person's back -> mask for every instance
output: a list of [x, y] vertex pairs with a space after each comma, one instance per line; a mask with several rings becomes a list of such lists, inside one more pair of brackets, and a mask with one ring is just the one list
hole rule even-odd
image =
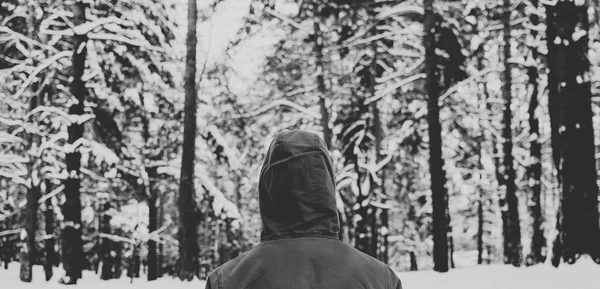
[[278, 134], [271, 144], [260, 174], [259, 191], [260, 206], [263, 225], [260, 244], [218, 268], [211, 274], [207, 282], [207, 289], [245, 289], [256, 288], [267, 289], [374, 288], [384, 288], [401, 289], [401, 282], [388, 266], [340, 241], [338, 237], [339, 223], [336, 209], [334, 180], [332, 164], [323, 140], [313, 133], [302, 131], [291, 131]]

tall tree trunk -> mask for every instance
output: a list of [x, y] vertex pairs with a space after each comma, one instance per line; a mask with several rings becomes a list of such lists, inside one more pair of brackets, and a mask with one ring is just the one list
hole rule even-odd
[[[32, 267], [35, 262], [37, 254], [36, 243], [37, 217], [38, 201], [40, 197], [40, 190], [39, 185], [32, 184], [31, 188], [28, 189], [27, 194], [26, 217], [26, 225], [25, 223], [26, 236], [21, 257], [20, 280], [24, 282], [32, 282]], [[36, 169], [31, 170], [32, 178], [38, 178]], [[35, 184], [35, 181], [31, 182]]]
[[[533, 45], [530, 49], [531, 57], [531, 64], [527, 68], [531, 97], [528, 111], [531, 140], [530, 147], [530, 164], [528, 168], [529, 182], [532, 191], [529, 203], [529, 209], [532, 220], [533, 232], [531, 244], [531, 252], [528, 258], [528, 264], [532, 264], [543, 263], [546, 258], [544, 251], [546, 241], [542, 227], [544, 221], [541, 206], [541, 177], [542, 173], [541, 156], [541, 144], [539, 141], [539, 121], [536, 116], [536, 111], [539, 105], [538, 98], [539, 91], [538, 78], [538, 50], [536, 46], [538, 33], [536, 29], [530, 29], [531, 36], [534, 40]], [[534, 10], [529, 17], [531, 24], [535, 27], [540, 23], [538, 14]], [[532, 0], [531, 3], [534, 7], [538, 7], [538, 0]]]
[[[164, 273], [163, 268], [164, 260], [163, 253], [164, 255], [163, 249], [163, 245], [161, 241], [158, 246], [157, 269], [158, 267], [157, 276], [158, 278], [162, 278]], [[161, 227], [163, 226], [164, 214], [163, 200], [164, 196], [164, 191], [163, 193], [161, 190], [159, 198], [158, 219], [158, 226]]]
[[511, 108], [512, 100], [512, 95], [511, 91], [512, 85], [511, 67], [509, 61], [511, 54], [510, 17], [511, 13], [510, 4], [510, 0], [504, 0], [503, 26], [504, 50], [503, 48], [504, 60], [503, 58], [504, 66], [503, 75], [504, 81], [502, 91], [505, 105], [503, 115], [503, 122], [504, 126], [502, 135], [504, 140], [503, 150], [504, 160], [503, 165], [506, 194], [502, 200], [505, 212], [503, 238], [504, 236], [504, 262], [519, 267], [522, 261], [521, 252], [521, 240], [518, 206], [518, 201], [516, 191], [514, 161], [512, 153], [512, 112]]
[[[41, 160], [38, 158], [30, 158], [28, 165], [29, 186], [26, 196], [27, 200], [25, 213], [26, 217], [25, 222], [26, 235], [20, 261], [20, 280], [24, 282], [32, 282], [32, 268], [37, 256], [36, 242], [37, 222], [38, 199], [40, 198], [40, 181], [39, 168], [41, 165]], [[39, 84], [34, 82], [31, 86], [32, 95], [30, 101], [30, 111], [34, 110], [40, 104], [41, 98], [39, 94]], [[39, 26], [34, 16], [30, 15], [27, 18], [28, 34], [31, 39], [36, 39], [38, 27]], [[30, 149], [39, 147], [40, 141], [40, 137], [34, 134], [29, 134], [27, 138], [28, 140], [27, 148]], [[30, 14], [36, 9], [32, 6], [28, 7]], [[34, 65], [37, 65], [37, 61], [34, 60]]]
[[[62, 257], [63, 267], [65, 271], [65, 278], [61, 279], [61, 283], [71, 284], [75, 284], [81, 276], [83, 261], [82, 224], [81, 220], [80, 177], [81, 155], [76, 148], [74, 151], [66, 154], [66, 165], [68, 176], [65, 182], [65, 202], [62, 209], [63, 216], [62, 245]], [[84, 73], [87, 50], [86, 44], [87, 40], [87, 35], [81, 35], [75, 34], [73, 37], [73, 51], [71, 92], [78, 102], [73, 103], [69, 109], [69, 114], [76, 115], [82, 115], [84, 112], [84, 105], [86, 93], [85, 83], [81, 80]], [[81, 25], [86, 22], [85, 5], [82, 1], [77, 1], [72, 5], [74, 25]], [[68, 143], [73, 144], [83, 137], [83, 133], [84, 129], [83, 124], [75, 123], [69, 124], [68, 131]]]
[[[148, 240], [148, 253], [147, 257], [148, 267], [148, 281], [156, 280], [158, 277], [158, 265], [157, 246], [157, 242], [154, 240]], [[151, 188], [151, 196], [148, 201], [149, 211], [149, 219], [148, 232], [155, 232], [158, 228], [158, 221], [159, 217], [158, 212], [158, 200], [157, 195], [155, 189]]]
[[[100, 247], [100, 254], [99, 258], [101, 259], [100, 278], [103, 280], [108, 280], [114, 278], [113, 269], [114, 258], [111, 255], [112, 245], [113, 241], [107, 238], [100, 238], [101, 242]], [[108, 234], [112, 234], [111, 229], [110, 221], [112, 217], [107, 213], [111, 207], [110, 200], [106, 199], [101, 201], [99, 208], [101, 210], [100, 219], [100, 233]]]
[[[484, 208], [487, 192], [485, 187], [483, 184], [483, 173], [484, 169], [483, 161], [483, 157], [486, 139], [490, 139], [492, 142], [492, 147], [495, 147], [495, 143], [491, 137], [489, 137], [489, 133], [484, 130], [481, 130], [476, 144], [476, 148], [478, 160], [477, 167], [479, 171], [477, 180], [478, 184], [477, 188], [478, 192], [477, 205], [477, 218], [478, 222], [477, 239], [477, 249], [478, 253], [477, 260], [478, 265], [483, 263], [483, 258], [484, 242], [483, 238], [484, 234], [484, 225], [485, 221]], [[488, 101], [488, 93], [485, 80], [483, 80], [478, 83], [479, 91], [482, 95], [482, 97], [479, 108], [483, 111], [491, 112], [491, 107]], [[484, 62], [485, 52], [483, 44], [482, 42], [476, 50], [477, 56], [477, 70], [482, 71], [485, 67]], [[480, 23], [477, 24], [476, 34], [480, 33]], [[484, 120], [478, 119], [481, 128]]]
[[[149, 126], [150, 119], [145, 109], [143, 109], [141, 113], [142, 123], [142, 135], [143, 139], [142, 160], [145, 172], [148, 177], [148, 182], [143, 185], [145, 193], [147, 197], [147, 203], [149, 210], [148, 231], [151, 233], [158, 230], [158, 221], [159, 215], [158, 204], [159, 200], [156, 189], [154, 185], [154, 181], [158, 176], [156, 167], [148, 167], [147, 159], [152, 158], [153, 157], [147, 155], [150, 150], [148, 147], [150, 137]], [[157, 244], [155, 240], [150, 239], [148, 242], [148, 249], [147, 260], [148, 270], [147, 275], [148, 281], [152, 281], [158, 279], [158, 267]], [[145, 107], [146, 100], [143, 93], [140, 93], [139, 96], [142, 107]]]
[[483, 193], [481, 187], [479, 190], [479, 196], [477, 202], [478, 207], [477, 210], [478, 221], [477, 242], [477, 249], [478, 253], [477, 258], [477, 264], [482, 264], [483, 262], [483, 226], [484, 222], [483, 205]]
[[[52, 202], [52, 198], [48, 198], [45, 202], [44, 218], [45, 226], [45, 234], [49, 237], [45, 238], [44, 245], [45, 256], [44, 261], [44, 269], [46, 280], [47, 281], [51, 279], [53, 275], [53, 266], [56, 266], [58, 262], [58, 258], [57, 254], [55, 250], [55, 231], [54, 224], [55, 220], [54, 215], [54, 210]], [[45, 180], [46, 188], [46, 195], [53, 191], [53, 183], [49, 180]]]
[[196, 84], [196, 57], [197, 37], [196, 33], [197, 15], [197, 5], [196, 0], [188, 0], [188, 28], [186, 40], [187, 51], [185, 73], [185, 81], [184, 134], [180, 183], [178, 200], [179, 216], [179, 255], [180, 263], [179, 278], [182, 280], [192, 280], [198, 268], [198, 264], [197, 260], [199, 252], [197, 241], [197, 224], [196, 207], [194, 195], [194, 172], [195, 150], [197, 93]]
[[433, 250], [434, 266], [434, 270], [440, 272], [444, 272], [448, 271], [448, 221], [446, 217], [447, 200], [446, 177], [443, 168], [444, 162], [442, 158], [441, 139], [441, 127], [439, 117], [439, 82], [436, 73], [437, 57], [435, 53], [435, 23], [434, 19], [435, 15], [433, 8], [433, 0], [424, 0], [424, 36], [425, 58], [426, 82], [426, 88], [428, 96], [428, 112], [429, 138], [431, 186], [433, 211], [433, 238], [434, 246]]
[[[323, 34], [321, 30], [318, 17], [316, 18], [313, 24], [315, 42], [313, 50], [316, 56], [317, 82], [317, 87], [319, 94], [319, 104], [321, 115], [321, 124], [324, 136], [324, 140], [329, 150], [332, 150], [332, 132], [329, 125], [329, 114], [326, 102], [326, 98], [328, 94], [325, 81], [325, 70], [323, 64]], [[315, 3], [315, 11], [318, 9], [319, 5]]]
[[589, 254], [595, 262], [600, 263], [600, 231], [598, 209], [598, 199], [597, 172], [595, 166], [594, 143], [591, 102], [590, 63], [588, 59], [589, 25], [586, 3], [566, 2], [559, 1], [555, 7], [547, 6], [547, 35], [548, 45], [549, 81], [551, 118], [557, 129], [553, 136], [553, 142], [557, 150], [554, 153], [561, 192], [560, 209], [557, 220], [558, 235], [554, 244], [553, 265], [558, 266], [561, 256], [565, 262], [574, 263], [581, 254]]

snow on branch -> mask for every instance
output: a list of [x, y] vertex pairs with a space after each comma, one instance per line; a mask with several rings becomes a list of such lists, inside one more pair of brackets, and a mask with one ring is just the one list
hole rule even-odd
[[14, 229], [10, 230], [0, 231], [0, 237], [5, 236], [17, 234], [19, 234], [23, 228], [17, 228], [19, 229]]
[[286, 16], [285, 16], [274, 10], [267, 7], [263, 10], [267, 13], [277, 18], [295, 28], [300, 29], [298, 30], [309, 32], [308, 30], [307, 30], [299, 23]]
[[387, 9], [377, 15], [375, 19], [375, 22], [366, 29], [357, 34], [353, 37], [349, 38], [342, 46], [348, 45], [356, 41], [366, 35], [370, 31], [378, 25], [380, 21], [384, 20], [391, 17], [403, 16], [412, 14], [415, 15], [423, 15], [424, 11], [422, 7], [413, 5], [400, 4], [390, 9]]
[[498, 68], [493, 67], [489, 67], [489, 68], [484, 69], [473, 75], [457, 83], [446, 91], [446, 92], [439, 97], [439, 104], [443, 103], [444, 100], [455, 92], [461, 87], [466, 84], [471, 82], [477, 80], [485, 75], [489, 74], [487, 73], [498, 71]]
[[85, 114], [81, 115], [75, 114], [70, 114], [56, 107], [43, 106], [39, 106], [27, 113], [26, 118], [30, 117], [34, 114], [41, 112], [45, 112], [57, 114], [66, 120], [68, 125], [72, 124], [76, 124], [80, 125], [94, 118], [94, 114]]
[[29, 161], [30, 160], [26, 158], [18, 155], [12, 154], [0, 154], [0, 165], [5, 165], [17, 163], [28, 163]]
[[116, 235], [109, 234], [103, 233], [99, 233], [99, 237], [108, 239], [112, 241], [119, 242], [123, 242], [128, 243], [134, 245], [137, 243], [134, 239], [127, 238]]
[[55, 62], [64, 57], [67, 57], [71, 55], [71, 51], [63, 51], [54, 55], [50, 58], [45, 61], [34, 70], [29, 76], [13, 97], [14, 99], [18, 99], [27, 88], [33, 81], [40, 72], [48, 67]]
[[385, 96], [391, 93], [392, 93], [401, 87], [408, 84], [420, 79], [424, 79], [425, 78], [425, 74], [423, 73], [419, 73], [406, 78], [378, 94], [365, 100], [364, 105], [368, 105], [374, 102], [379, 100]]
[[402, 77], [412, 73], [416, 71], [424, 64], [425, 60], [422, 56], [421, 59], [414, 64], [405, 71], [399, 71], [395, 73], [393, 73], [387, 76], [379, 78], [376, 79], [376, 83], [384, 83], [397, 77]]
[[24, 141], [23, 139], [19, 137], [8, 133], [4, 131], [0, 131], [0, 143], [23, 143]]
[[51, 198], [62, 192], [64, 188], [64, 185], [60, 185], [60, 186], [51, 191], [50, 193], [46, 194], [39, 199], [38, 202], [40, 204], [44, 203], [46, 200]]
[[165, 52], [164, 48], [153, 46], [148, 43], [144, 41], [129, 38], [114, 34], [104, 33], [90, 33], [88, 36], [89, 39], [96, 40], [107, 40], [124, 43], [133, 46], [140, 47], [160, 52]]
[[320, 120], [321, 116], [317, 113], [310, 110], [302, 106], [288, 100], [284, 99], [279, 99], [274, 101], [267, 105], [263, 106], [260, 108], [256, 109], [252, 112], [244, 114], [238, 115], [234, 115], [233, 118], [245, 118], [254, 117], [266, 112], [271, 109], [281, 106], [287, 106], [305, 114], [316, 120]]
[[58, 50], [51, 46], [46, 45], [41, 43], [22, 34], [12, 30], [6, 26], [2, 25], [1, 27], [0, 25], [0, 32], [6, 33], [14, 36], [18, 39], [25, 42], [35, 45], [50, 51], [53, 52], [58, 53]]
[[23, 122], [19, 120], [14, 120], [1, 117], [0, 118], [0, 123], [1, 123], [8, 126], [21, 126]]
[[215, 125], [210, 125], [208, 129], [210, 133], [217, 143], [217, 144], [223, 148], [223, 151], [226, 156], [229, 165], [232, 170], [237, 170], [240, 166], [239, 161], [240, 161], [239, 157], [239, 153], [236, 149], [229, 146], [227, 142], [221, 133]]
[[202, 166], [197, 165], [196, 168], [197, 171], [196, 176], [202, 185], [213, 198], [212, 206], [215, 213], [217, 215], [223, 212], [227, 218], [239, 220], [241, 219], [241, 216], [236, 205], [232, 202], [227, 199], [224, 195], [213, 183], [209, 178], [207, 173]]

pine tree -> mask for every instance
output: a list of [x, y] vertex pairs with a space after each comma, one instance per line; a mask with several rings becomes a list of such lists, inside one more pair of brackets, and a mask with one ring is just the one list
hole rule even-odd
[[504, 216], [503, 232], [504, 240], [504, 262], [519, 267], [522, 261], [521, 252], [521, 240], [518, 206], [518, 201], [516, 193], [515, 175], [513, 151], [512, 132], [512, 95], [511, 91], [512, 87], [512, 78], [510, 60], [511, 54], [510, 39], [511, 41], [510, 30], [510, 17], [511, 13], [510, 4], [510, 0], [504, 0], [503, 10], [503, 38], [504, 42], [503, 53], [503, 60], [504, 64], [503, 77], [504, 81], [502, 89], [502, 94], [504, 99], [503, 126], [504, 124], [502, 135], [504, 140], [503, 147], [503, 164], [504, 184], [506, 187], [506, 194], [500, 201]]
[[444, 162], [442, 158], [441, 141], [441, 126], [439, 118], [439, 106], [438, 102], [440, 89], [439, 84], [439, 80], [436, 74], [437, 58], [435, 50], [435, 32], [436, 28], [435, 19], [435, 15], [433, 7], [433, 0], [424, 0], [424, 37], [425, 57], [426, 87], [428, 98], [428, 113], [427, 115], [429, 139], [431, 186], [433, 213], [433, 236], [434, 246], [433, 250], [434, 266], [434, 270], [440, 272], [444, 272], [448, 271], [448, 237], [447, 235], [449, 223], [447, 217], [447, 201], [446, 176], [443, 168]]
[[[541, 144], [539, 140], [540, 133], [539, 126], [540, 126], [537, 112], [539, 105], [538, 97], [539, 93], [538, 74], [538, 50], [537, 46], [538, 31], [535, 29], [530, 29], [531, 36], [530, 53], [527, 69], [528, 80], [530, 92], [530, 103], [528, 108], [530, 132], [530, 163], [528, 170], [529, 185], [531, 186], [531, 196], [529, 200], [529, 209], [533, 223], [532, 222], [533, 232], [531, 246], [531, 252], [528, 258], [528, 264], [535, 264], [544, 262], [546, 258], [544, 251], [546, 241], [542, 227], [544, 222], [541, 205], [541, 193], [542, 189], [541, 184], [542, 169], [541, 156]], [[540, 24], [539, 16], [535, 10], [528, 16], [532, 26], [536, 27]], [[538, 0], [532, 0], [531, 4], [534, 8], [538, 8]]]
[[194, 195], [194, 173], [195, 151], [197, 95], [196, 80], [196, 50], [197, 44], [196, 25], [198, 17], [196, 0], [188, 0], [188, 22], [186, 42], [187, 50], [185, 72], [185, 77], [184, 138], [183, 143], [179, 193], [178, 201], [179, 215], [179, 278], [182, 280], [192, 280], [197, 270], [198, 265], [197, 260], [199, 250], [197, 242], [197, 224], [196, 207]]
[[557, 267], [561, 257], [566, 262], [572, 264], [583, 254], [589, 254], [595, 262], [600, 263], [600, 231], [598, 211], [598, 190], [594, 148], [594, 134], [592, 120], [590, 63], [588, 58], [589, 26], [586, 1], [560, 1], [554, 5], [546, 5], [547, 26], [548, 64], [549, 70], [548, 81], [550, 114], [552, 126], [552, 139], [554, 160], [557, 171], [560, 190], [560, 206], [557, 222], [558, 235], [554, 241], [552, 263]]
[[[81, 272], [83, 268], [83, 252], [82, 233], [80, 189], [81, 189], [81, 175], [80, 171], [81, 163], [81, 153], [74, 147], [74, 151], [66, 154], [66, 165], [68, 176], [65, 182], [65, 202], [62, 208], [63, 216], [63, 228], [61, 237], [62, 241], [62, 261], [65, 272], [65, 278], [61, 279], [61, 282], [67, 284], [75, 284], [81, 276]], [[76, 97], [77, 101], [73, 103], [69, 109], [69, 114], [76, 115], [82, 115], [84, 112], [84, 104], [87, 92], [84, 82], [82, 78], [84, 73], [87, 54], [87, 35], [74, 34], [73, 41], [72, 74], [71, 93]], [[82, 1], [76, 1], [72, 6], [75, 25], [83, 25], [86, 21], [86, 4]], [[83, 124], [75, 122], [69, 125], [68, 132], [68, 143], [72, 145], [79, 141], [83, 136], [84, 128]]]

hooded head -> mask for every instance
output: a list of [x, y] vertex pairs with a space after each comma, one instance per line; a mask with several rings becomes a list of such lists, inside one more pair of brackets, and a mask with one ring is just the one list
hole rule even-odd
[[259, 195], [261, 216], [263, 224], [261, 240], [308, 236], [323, 236], [337, 238], [339, 229], [332, 162], [324, 142], [318, 135], [306, 131], [294, 130], [283, 132], [277, 135], [271, 143], [261, 170], [259, 185]]

